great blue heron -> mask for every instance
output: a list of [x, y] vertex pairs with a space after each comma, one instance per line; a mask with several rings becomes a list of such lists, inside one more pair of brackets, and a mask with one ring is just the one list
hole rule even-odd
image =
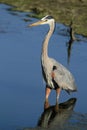
[[52, 89], [55, 89], [56, 91], [56, 101], [58, 101], [61, 89], [63, 89], [67, 91], [69, 93], [77, 90], [74, 79], [72, 75], [63, 65], [59, 63], [54, 59], [49, 57], [48, 54], [48, 43], [50, 38], [53, 33], [55, 26], [55, 21], [53, 17], [48, 15], [46, 16], [39, 21], [29, 25], [30, 27], [40, 25], [48, 24], [50, 28], [44, 40], [42, 48], [41, 60], [42, 72], [44, 79], [46, 82], [45, 100], [47, 101], [49, 96]]

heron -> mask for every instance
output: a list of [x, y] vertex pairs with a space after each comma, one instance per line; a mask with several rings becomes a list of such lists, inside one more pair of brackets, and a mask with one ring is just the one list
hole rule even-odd
[[76, 85], [75, 80], [71, 72], [65, 67], [60, 63], [58, 62], [54, 59], [48, 56], [48, 44], [51, 37], [54, 31], [55, 27], [55, 20], [52, 16], [48, 15], [44, 17], [40, 20], [36, 22], [29, 25], [28, 26], [30, 27], [35, 26], [48, 24], [49, 25], [49, 29], [47, 34], [46, 35], [42, 45], [41, 59], [41, 63], [42, 73], [44, 79], [46, 83], [45, 94], [45, 100], [47, 101], [49, 97], [51, 90], [56, 90], [56, 102], [58, 102], [61, 90], [64, 90], [69, 93], [72, 92], [78, 91], [77, 90], [77, 89]]

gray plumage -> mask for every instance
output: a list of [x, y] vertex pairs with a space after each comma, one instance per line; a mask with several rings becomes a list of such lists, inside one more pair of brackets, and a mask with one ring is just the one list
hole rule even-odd
[[68, 92], [72, 92], [77, 90], [75, 82], [73, 76], [70, 72], [71, 71], [69, 71], [61, 64], [57, 62], [53, 59], [50, 60], [53, 62], [54, 62], [54, 64], [56, 67], [55, 71], [54, 69], [54, 73], [55, 75], [54, 80], [58, 85], [59, 87], [67, 91]]
[[[55, 60], [49, 57], [48, 54], [48, 43], [51, 36], [54, 30], [55, 26], [55, 22], [53, 18], [50, 20], [49, 21], [48, 16], [44, 17], [42, 20], [46, 19], [50, 22], [48, 24], [50, 25], [50, 29], [45, 38], [44, 43], [43, 41], [42, 54], [42, 58], [41, 62], [42, 61], [41, 63], [43, 76], [46, 82], [47, 86], [48, 86], [53, 89], [58, 86], [59, 87], [62, 89], [66, 90], [68, 92], [75, 91], [77, 90], [74, 79], [72, 75], [69, 70], [66, 69], [63, 65], [59, 63]], [[51, 72], [53, 71], [55, 76], [53, 80], [52, 81]], [[57, 68], [53, 70], [54, 65], [56, 67]]]
[[[48, 24], [50, 28], [43, 42], [42, 50], [41, 59], [42, 72], [44, 79], [46, 83], [46, 86], [52, 89], [60, 88], [66, 90], [68, 92], [72, 92], [77, 90], [77, 88], [75, 84], [74, 78], [73, 77], [69, 70], [63, 66], [63, 65], [59, 63], [55, 60], [49, 57], [48, 54], [48, 46], [49, 40], [53, 33], [55, 26], [55, 20], [50, 16], [48, 15], [46, 16], [40, 20], [40, 21], [30, 25], [31, 26], [35, 26], [39, 25]], [[52, 76], [53, 73], [53, 78]], [[48, 96], [47, 97], [48, 99]]]

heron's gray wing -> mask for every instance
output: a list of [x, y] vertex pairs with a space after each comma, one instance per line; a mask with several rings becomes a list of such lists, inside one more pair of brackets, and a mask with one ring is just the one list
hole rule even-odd
[[53, 64], [54, 68], [53, 72], [54, 74], [54, 79], [52, 79], [56, 82], [54, 83], [57, 83], [59, 87], [69, 92], [72, 91], [76, 91], [77, 90], [74, 79], [72, 75], [69, 71], [68, 69], [67, 69], [61, 64], [57, 62], [53, 59], [51, 59], [54, 65]]

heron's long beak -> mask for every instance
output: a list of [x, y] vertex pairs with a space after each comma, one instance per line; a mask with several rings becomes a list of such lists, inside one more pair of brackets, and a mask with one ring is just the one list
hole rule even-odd
[[29, 27], [41, 25], [43, 22], [44, 21], [39, 20], [41, 21], [36, 22], [32, 24], [28, 25]]

